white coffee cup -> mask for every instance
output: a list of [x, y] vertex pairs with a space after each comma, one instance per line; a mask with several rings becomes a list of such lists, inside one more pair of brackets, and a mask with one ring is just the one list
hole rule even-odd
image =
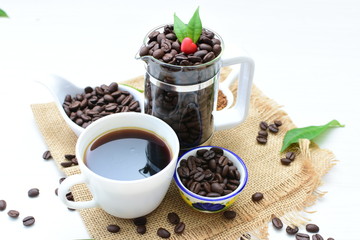
[[[72, 175], [66, 178], [61, 184], [58, 190], [59, 197], [66, 206], [73, 209], [78, 209], [99, 207], [111, 215], [122, 218], [134, 218], [146, 215], [158, 207], [165, 196], [173, 176], [175, 170], [179, 149], [179, 142], [177, 136], [171, 127], [163, 121], [150, 115], [138, 113], [120, 113], [107, 116], [100, 119], [91, 124], [82, 132], [77, 141], [76, 146], [76, 154], [81, 172], [81, 174]], [[123, 128], [129, 128], [142, 129], [153, 133], [162, 139], [168, 146], [171, 152], [171, 160], [167, 166], [157, 173], [149, 177], [135, 180], [124, 181], [107, 178], [99, 175], [88, 168], [85, 163], [84, 155], [89, 144], [99, 136], [107, 132]], [[93, 196], [92, 200], [76, 202], [67, 200], [66, 195], [75, 184], [85, 183]]]

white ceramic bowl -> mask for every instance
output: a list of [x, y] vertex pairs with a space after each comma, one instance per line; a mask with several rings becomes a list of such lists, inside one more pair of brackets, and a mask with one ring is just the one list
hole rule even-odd
[[186, 159], [190, 156], [196, 156], [196, 151], [203, 149], [207, 150], [215, 146], [201, 146], [193, 149], [187, 152], [179, 158], [174, 176], [175, 181], [178, 188], [181, 196], [186, 203], [195, 210], [206, 213], [216, 213], [222, 211], [226, 209], [233, 204], [239, 195], [246, 185], [248, 180], [248, 173], [247, 168], [243, 160], [237, 155], [231, 151], [227, 149], [216, 146], [218, 148], [223, 149], [225, 155], [228, 159], [232, 161], [234, 166], [236, 166], [240, 174], [240, 183], [238, 187], [232, 192], [230, 194], [218, 197], [207, 197], [196, 194], [190, 191], [181, 181], [177, 170], [180, 165], [181, 159]]
[[[82, 87], [77, 86], [71, 82], [63, 78], [58, 76], [53, 75], [48, 77], [38, 80], [38, 82], [44, 85], [50, 91], [54, 98], [57, 107], [61, 115], [67, 124], [74, 132], [78, 136], [83, 132], [84, 128], [78, 125], [69, 118], [63, 108], [62, 105], [67, 94], [71, 95], [73, 98], [76, 94], [83, 93], [86, 86]], [[141, 112], [143, 112], [144, 106], [143, 94], [137, 90], [131, 87], [119, 83], [119, 90], [127, 91], [133, 96], [135, 100], [139, 101]], [[102, 84], [108, 84], [106, 83], [100, 83], [98, 86]], [[120, 113], [114, 113], [117, 114], [122, 114]]]

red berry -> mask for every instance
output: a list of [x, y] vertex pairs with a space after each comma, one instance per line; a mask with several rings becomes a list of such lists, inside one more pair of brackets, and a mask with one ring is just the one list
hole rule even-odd
[[187, 37], [185, 38], [184, 38], [181, 44], [181, 51], [185, 53], [185, 54], [189, 54], [193, 53], [197, 51], [197, 45], [194, 43], [193, 42], [191, 38]]

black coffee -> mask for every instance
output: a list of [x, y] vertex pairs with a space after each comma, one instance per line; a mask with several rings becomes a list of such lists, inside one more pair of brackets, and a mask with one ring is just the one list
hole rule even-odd
[[96, 139], [87, 147], [84, 158], [85, 162], [89, 169], [101, 176], [112, 179], [125, 181], [145, 178], [155, 174], [167, 166], [172, 157], [171, 151], [165, 142], [155, 134], [142, 129], [119, 129], [105, 134]]

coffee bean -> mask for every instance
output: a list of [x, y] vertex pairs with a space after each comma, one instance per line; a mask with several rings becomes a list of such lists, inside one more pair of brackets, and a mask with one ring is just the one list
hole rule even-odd
[[310, 236], [307, 234], [301, 233], [297, 233], [296, 236], [296, 240], [310, 240]]
[[44, 158], [42, 159], [48, 160], [52, 157], [50, 151], [48, 150], [44, 152], [42, 156]]
[[286, 158], [282, 158], [281, 161], [282, 164], [285, 165], [290, 165], [291, 161], [290, 159]]
[[262, 130], [267, 130], [268, 129], [268, 125], [267, 122], [263, 121], [259, 123], [261, 124], [259, 125]]
[[215, 152], [215, 154], [223, 155], [224, 153], [223, 149], [218, 147], [214, 147], [210, 148], [210, 150], [211, 151]]
[[140, 217], [133, 219], [134, 224], [137, 226], [142, 225], [146, 225], [147, 221], [147, 218], [143, 216], [144, 217]]
[[208, 62], [209, 62], [215, 58], [215, 54], [212, 52], [207, 53], [204, 57], [203, 60], [205, 63]]
[[19, 212], [16, 210], [9, 210], [7, 214], [9, 215], [7, 216], [10, 216], [12, 218], [17, 218], [19, 216]]
[[216, 153], [214, 151], [210, 150], [209, 150], [203, 154], [203, 158], [206, 160], [209, 160], [215, 157]]
[[107, 226], [107, 230], [112, 233], [116, 233], [120, 231], [120, 227], [119, 226], [114, 224], [111, 224]]
[[263, 199], [263, 194], [259, 192], [257, 192], [253, 194], [252, 197], [252, 201], [257, 202]]
[[39, 189], [35, 188], [33, 188], [28, 191], [28, 196], [34, 198], [32, 197], [37, 197], [39, 194]]
[[5, 200], [0, 200], [0, 211], [2, 211], [6, 209], [7, 204]]
[[34, 224], [35, 222], [35, 218], [32, 216], [28, 216], [24, 218], [23, 221], [23, 225], [26, 226], [30, 226]]
[[286, 158], [290, 159], [292, 162], [295, 158], [295, 153], [293, 152], [287, 152], [286, 154]]
[[262, 144], [266, 144], [267, 142], [267, 138], [263, 136], [259, 136], [261, 135], [257, 136], [256, 140], [257, 140], [258, 143]]
[[145, 234], [147, 229], [146, 230], [146, 226], [144, 225], [139, 225], [139, 227], [138, 225], [136, 229], [139, 234]]
[[68, 161], [64, 162], [61, 162], [60, 165], [65, 168], [72, 166], [73, 163]]
[[268, 127], [269, 131], [273, 133], [276, 133], [280, 130], [279, 129], [275, 124], [270, 124]]
[[185, 229], [185, 224], [182, 222], [180, 222], [175, 226], [174, 231], [175, 233], [179, 234], [183, 233], [183, 232]]
[[295, 235], [299, 230], [300, 229], [296, 226], [292, 227], [291, 226], [287, 226], [286, 231], [287, 233], [291, 235]]
[[224, 189], [219, 183], [212, 183], [211, 186], [212, 193], [213, 192], [221, 194], [223, 193]]
[[169, 238], [171, 236], [170, 232], [163, 228], [159, 228], [157, 231], [157, 235], [162, 238]]
[[282, 124], [283, 123], [279, 120], [275, 120], [274, 123], [277, 127], [281, 126]]
[[247, 233], [243, 234], [240, 238], [240, 240], [250, 240], [251, 239], [251, 235]]
[[172, 212], [168, 213], [167, 217], [169, 222], [172, 224], [178, 224], [180, 222], [180, 218], [179, 218], [178, 214], [175, 213], [175, 212]]
[[223, 216], [227, 219], [234, 219], [236, 216], [237, 215], [235, 211], [227, 210], [223, 212]]
[[315, 233], [319, 232], [319, 227], [315, 224], [307, 224], [306, 227], [306, 229], [308, 232]]
[[272, 218], [272, 223], [274, 227], [278, 229], [282, 229], [283, 225], [282, 221], [278, 218], [277, 217], [273, 217], [275, 218]]
[[266, 138], [268, 137], [268, 132], [264, 130], [260, 130], [258, 133], [258, 135], [263, 137]]
[[312, 235], [312, 240], [324, 240], [322, 236], [319, 234], [314, 234], [316, 235]]

